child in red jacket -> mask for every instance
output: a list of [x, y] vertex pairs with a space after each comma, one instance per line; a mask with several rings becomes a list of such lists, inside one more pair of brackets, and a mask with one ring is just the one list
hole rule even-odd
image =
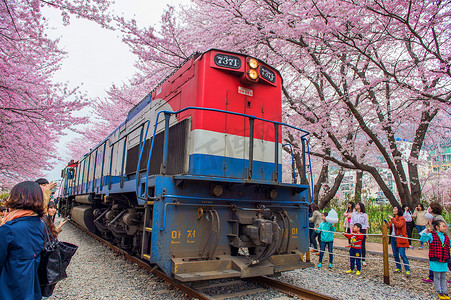
[[363, 236], [360, 232], [362, 225], [358, 223], [355, 223], [352, 229], [352, 233], [348, 234], [344, 232], [342, 233], [350, 242], [350, 269], [345, 273], [351, 273], [354, 271], [354, 267], [356, 264], [357, 270], [356, 275], [360, 275], [361, 267], [361, 262], [362, 246]]

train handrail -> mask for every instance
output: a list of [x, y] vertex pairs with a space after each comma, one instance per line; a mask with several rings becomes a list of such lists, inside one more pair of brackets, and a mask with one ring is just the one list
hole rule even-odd
[[[301, 140], [306, 140], [305, 138], [310, 132], [285, 123], [265, 119], [251, 115], [240, 113], [217, 109], [211, 108], [189, 106], [180, 110], [176, 111], [171, 111], [165, 110], [158, 112], [155, 121], [154, 129], [151, 146], [149, 153], [147, 166], [146, 170], [145, 187], [145, 192], [143, 193], [146, 198], [151, 197], [148, 193], [148, 183], [150, 162], [153, 150], [156, 133], [157, 129], [158, 121], [160, 114], [165, 113], [165, 136], [164, 142], [163, 163], [163, 172], [166, 167], [165, 163], [167, 160], [167, 155], [169, 127], [169, 120], [171, 115], [179, 114], [185, 111], [190, 110], [197, 110], [217, 112], [221, 113], [246, 117], [253, 120], [259, 120], [265, 122], [274, 124], [276, 133], [275, 142], [276, 146], [275, 155], [275, 161], [276, 159], [275, 167], [278, 173], [278, 126], [285, 126], [305, 133], [301, 136]], [[136, 194], [138, 198], [141, 198], [139, 194], [139, 185], [140, 177], [138, 172], [137, 175], [137, 187]], [[144, 147], [143, 146], [140, 152], [139, 163], [141, 160], [142, 153]], [[147, 129], [146, 134], [143, 140], [145, 141], [147, 137]], [[311, 161], [310, 163], [310, 170], [311, 168]], [[311, 185], [313, 182], [311, 180]], [[166, 117], [167, 115], [170, 117]], [[139, 171], [139, 164], [138, 169]], [[310, 153], [309, 156], [310, 159]], [[312, 173], [311, 176], [312, 179]]]
[[[139, 199], [138, 190], [139, 192], [139, 187], [140, 179], [139, 172], [141, 161], [142, 155], [144, 148], [148, 131], [150, 124], [150, 120], [147, 120], [147, 121], [141, 124], [140, 126], [144, 126], [145, 123], [147, 123], [147, 126], [146, 131], [144, 137], [141, 137], [140, 146], [140, 155], [139, 155], [137, 168], [136, 175], [136, 194]], [[152, 142], [153, 144], [153, 139]]]
[[305, 140], [307, 146], [307, 150], [309, 162], [310, 176], [311, 188], [310, 186], [311, 194], [311, 201], [308, 201], [309, 206], [310, 205], [313, 204], [314, 200], [313, 187], [313, 177], [312, 173], [311, 158], [309, 148], [309, 141], [304, 137], [302, 137], [302, 140]]
[[[277, 138], [278, 134], [277, 132], [278, 126], [285, 126], [305, 133], [301, 137], [301, 139], [307, 142], [307, 149], [309, 147], [308, 140], [304, 137], [309, 134], [309, 132], [300, 128], [281, 122], [269, 120], [251, 115], [212, 108], [196, 107], [190, 106], [177, 111], [170, 111], [166, 110], [158, 112], [155, 121], [153, 136], [146, 169], [145, 193], [141, 196], [139, 194], [139, 188], [140, 180], [139, 171], [145, 145], [150, 125], [150, 119], [138, 124], [129, 132], [125, 135], [121, 137], [112, 144], [110, 138], [102, 142], [106, 145], [107, 140], [109, 147], [113, 146], [120, 141], [136, 130], [145, 126], [146, 126], [146, 131], [139, 144], [140, 146], [140, 150], [136, 174], [136, 194], [138, 198], [142, 198], [142, 196], [149, 198], [148, 189], [148, 183], [150, 160], [152, 155], [159, 117], [163, 112], [165, 115], [165, 134], [164, 145], [165, 149], [163, 153], [163, 171], [165, 171], [167, 160], [168, 134], [169, 120], [170, 116], [181, 113], [188, 110], [199, 110], [217, 112], [221, 113], [246, 117], [250, 120], [250, 138], [253, 139], [253, 126], [254, 120], [259, 120], [265, 122], [274, 124]], [[310, 152], [309, 149], [307, 150], [310, 169], [310, 182], [312, 194], [311, 202], [313, 200], [313, 191], [312, 187], [313, 183]], [[294, 183], [296, 184], [296, 181], [294, 165], [293, 152], [291, 144], [284, 144], [281, 146], [289, 146], [291, 150], [292, 162], [292, 170]], [[251, 162], [253, 151], [250, 151], [249, 156], [249, 167], [252, 168], [252, 162]], [[276, 161], [278, 158], [278, 148], [275, 149]], [[97, 150], [98, 149], [92, 149], [89, 154]], [[100, 186], [103, 187], [103, 182], [100, 182]], [[249, 143], [252, 148], [253, 141]], [[275, 167], [278, 168], [278, 161]], [[253, 171], [249, 169], [250, 174]], [[90, 155], [86, 155], [90, 159]]]
[[282, 147], [287, 146], [289, 146], [290, 150], [292, 165], [292, 176], [293, 180], [292, 178], [294, 184], [296, 184], [296, 177], [294, 161], [293, 153], [293, 149], [291, 144], [287, 143], [286, 144], [282, 144]]

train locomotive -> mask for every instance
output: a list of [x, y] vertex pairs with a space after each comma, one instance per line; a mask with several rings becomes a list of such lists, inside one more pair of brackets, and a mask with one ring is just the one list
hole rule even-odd
[[[184, 282], [236, 277], [242, 278], [275, 274], [313, 265], [303, 260], [303, 253], [308, 252], [308, 205], [310, 189], [306, 176], [306, 167], [309, 163], [305, 137], [308, 132], [282, 122], [281, 77], [277, 70], [260, 60], [243, 54], [211, 49], [203, 53], [195, 53], [128, 112], [126, 120], [93, 149], [77, 161], [72, 161], [63, 169], [59, 200], [60, 211], [64, 215], [70, 215], [73, 221], [139, 257], [159, 266], [163, 271], [177, 280]], [[295, 176], [294, 167], [282, 165], [282, 130], [288, 129], [301, 131], [303, 173]], [[284, 173], [292, 175], [286, 183], [282, 178]]]

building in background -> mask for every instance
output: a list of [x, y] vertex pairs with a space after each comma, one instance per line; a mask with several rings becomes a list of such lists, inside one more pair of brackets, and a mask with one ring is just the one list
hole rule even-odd
[[428, 169], [429, 173], [432, 172], [437, 172], [446, 171], [451, 165], [451, 145], [448, 145], [444, 147], [439, 147], [435, 150], [429, 151], [427, 158], [428, 165]]

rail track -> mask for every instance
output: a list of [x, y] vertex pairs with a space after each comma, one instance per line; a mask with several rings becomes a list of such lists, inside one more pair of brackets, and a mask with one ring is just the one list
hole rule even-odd
[[[187, 284], [175, 281], [155, 266], [149, 265], [149, 263], [129, 254], [125, 251], [117, 247], [100, 237], [92, 233], [83, 227], [72, 221], [70, 221], [74, 226], [106, 245], [114, 251], [128, 260], [135, 263], [149, 272], [164, 280], [173, 287], [182, 291], [190, 298], [204, 300], [219, 300], [244, 296], [248, 296], [253, 294], [264, 293], [271, 288], [289, 296], [307, 300], [311, 299], [326, 300], [331, 300], [335, 298], [293, 285], [271, 278], [263, 276], [245, 279], [234, 279], [221, 282], [214, 282]], [[241, 290], [234, 292], [227, 292], [228, 290], [233, 290], [233, 287], [242, 287], [244, 282], [247, 284], [252, 283], [253, 288]], [[222, 294], [209, 295], [207, 289], [217, 288], [222, 287], [226, 292]]]

